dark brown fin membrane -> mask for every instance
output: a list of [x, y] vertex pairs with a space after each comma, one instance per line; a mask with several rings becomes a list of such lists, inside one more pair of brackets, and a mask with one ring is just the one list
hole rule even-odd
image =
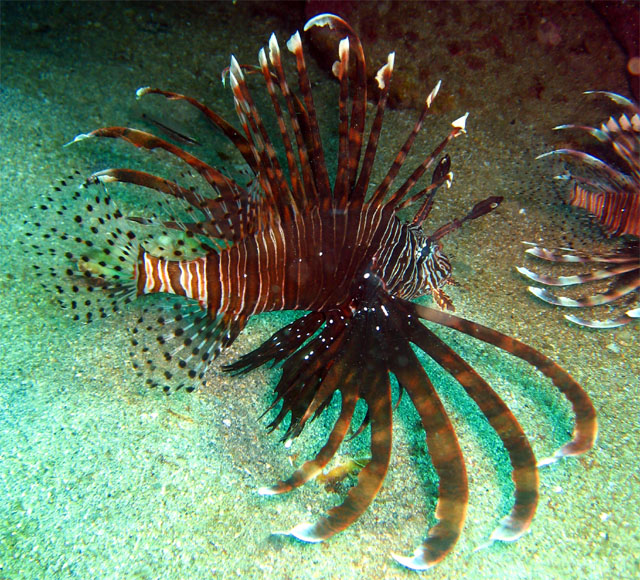
[[379, 320], [379, 314], [370, 309], [356, 312], [353, 319], [346, 327], [345, 334], [349, 335], [345, 346], [341, 348], [337, 361], [333, 364], [345, 364], [346, 374], [342, 379], [338, 388], [349, 401], [349, 391], [355, 391], [366, 402], [371, 432], [370, 437], [371, 460], [359, 474], [357, 483], [348, 493], [342, 504], [331, 509], [326, 516], [313, 524], [302, 523], [296, 526], [287, 533], [301, 540], [309, 542], [316, 542], [324, 540], [349, 526], [365, 511], [379, 491], [387, 471], [390, 458], [392, 439], [392, 410], [390, 381], [386, 361], [379, 353], [380, 345], [375, 329]]
[[[272, 486], [258, 489], [261, 495], [274, 495], [288, 492], [304, 484], [314, 478], [322, 471], [337, 452], [350, 426], [357, 400], [355, 393], [347, 392], [342, 397], [341, 412], [332, 430], [326, 443], [313, 460], [308, 460], [287, 479], [278, 482]], [[339, 382], [346, 373], [345, 365], [340, 362], [332, 367], [326, 380], [332, 380], [332, 374], [343, 372], [335, 381]]]
[[[318, 475], [336, 453], [349, 428], [357, 399], [364, 399], [367, 404], [367, 415], [355, 434], [371, 426], [371, 462], [360, 473], [357, 485], [351, 489], [343, 502], [314, 524], [301, 523], [286, 533], [306, 542], [319, 542], [344, 529], [359, 517], [378, 492], [388, 466], [391, 441], [391, 400], [389, 372], [395, 375], [402, 390], [406, 390], [419, 414], [427, 436], [428, 451], [440, 480], [436, 516], [439, 522], [430, 529], [426, 539], [411, 557], [393, 556], [399, 563], [416, 570], [428, 569], [445, 557], [456, 543], [464, 522], [468, 498], [466, 470], [455, 432], [428, 376], [412, 349], [411, 341], [457, 380], [478, 406], [501, 439], [510, 458], [515, 489], [513, 508], [491, 535], [490, 540], [513, 541], [526, 532], [534, 515], [538, 499], [538, 474], [536, 460], [524, 432], [507, 406], [485, 381], [455, 352], [418, 320], [423, 318], [471, 335], [526, 360], [553, 381], [573, 405], [577, 417], [574, 439], [541, 465], [565, 456], [583, 453], [593, 445], [596, 429], [594, 410], [586, 395], [569, 375], [534, 349], [480, 325], [399, 299], [376, 295], [377, 290], [373, 281], [363, 292], [363, 306], [337, 324], [334, 313], [326, 317], [334, 323], [327, 324], [314, 334], [321, 324], [320, 315], [309, 314], [282, 330], [244, 360], [231, 367], [236, 371], [286, 358], [273, 407], [282, 400], [282, 406], [269, 428], [276, 428], [290, 415], [290, 422], [283, 439], [298, 436], [307, 420], [320, 414], [338, 390], [343, 398], [341, 410], [327, 441], [321, 450], [286, 479], [259, 490], [262, 495], [280, 494], [293, 490]], [[296, 329], [296, 341], [282, 342], [290, 329]], [[298, 330], [306, 327], [309, 331], [298, 336]]]
[[311, 312], [279, 330], [267, 341], [253, 351], [242, 356], [235, 362], [224, 366], [223, 370], [233, 373], [246, 373], [268, 363], [276, 364], [289, 357], [307, 340], [317, 331], [324, 322], [326, 317], [323, 313]]
[[308, 419], [313, 415], [319, 415], [329, 403], [335, 391], [342, 388], [337, 379], [326, 381], [328, 372], [340, 357], [348, 336], [344, 330], [348, 324], [343, 317], [330, 315], [326, 325], [320, 333], [287, 358], [282, 367], [282, 375], [276, 387], [276, 398], [267, 411], [275, 407], [281, 399], [282, 405], [278, 414], [269, 425], [269, 429], [274, 430], [287, 415], [291, 413], [289, 424], [282, 440], [298, 436]]
[[376, 393], [376, 399], [367, 404], [371, 420], [370, 446], [372, 459], [360, 473], [356, 486], [351, 489], [342, 504], [329, 510], [327, 516], [312, 524], [299, 524], [289, 531], [289, 534], [303, 541], [312, 542], [322, 541], [343, 530], [354, 522], [366, 510], [381, 488], [390, 461], [392, 438], [392, 416], [390, 383], [388, 373], [374, 372], [381, 369], [368, 369], [360, 378], [372, 381], [368, 384]]
[[[302, 485], [314, 477], [324, 468], [337, 452], [350, 426], [358, 398], [358, 391], [351, 387], [358, 369], [356, 365], [358, 356], [356, 349], [347, 347], [339, 349], [315, 395], [304, 411], [304, 416], [308, 417], [312, 414], [311, 406], [315, 403], [315, 411], [319, 408], [322, 402], [321, 396], [328, 402], [337, 390], [341, 391], [342, 398], [340, 415], [336, 422], [327, 442], [314, 459], [306, 462], [287, 479], [269, 487], [262, 488], [258, 491], [263, 495], [270, 495], [284, 493]], [[295, 396], [296, 391], [281, 389], [287, 393], [289, 397], [283, 398], [283, 408], [290, 406], [286, 399]], [[339, 346], [343, 346], [345, 342], [344, 331], [344, 323], [338, 327], [342, 335]], [[298, 420], [299, 426], [303, 420]], [[295, 405], [302, 408], [302, 404]]]

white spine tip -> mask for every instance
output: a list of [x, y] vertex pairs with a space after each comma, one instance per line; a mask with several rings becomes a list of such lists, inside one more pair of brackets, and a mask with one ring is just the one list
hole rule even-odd
[[314, 531], [315, 527], [312, 523], [305, 523], [307, 522], [299, 524], [290, 530], [289, 530], [288, 534], [294, 537], [299, 540], [310, 543], [318, 543], [323, 541], [323, 539], [315, 535]]
[[143, 87], [141, 87], [136, 90], [136, 99], [139, 99], [146, 94], [151, 90], [151, 87], [147, 86]]
[[311, 28], [316, 26], [320, 27], [329, 25], [330, 29], [334, 27], [334, 22], [335, 16], [327, 13], [323, 13], [315, 16], [308, 21], [305, 25], [303, 29], [305, 32]]
[[344, 37], [346, 38], [341, 39], [339, 43], [339, 59], [342, 60], [346, 60], [344, 59], [348, 56], [349, 50], [349, 41], [348, 37]]
[[275, 34], [272, 33], [269, 39], [269, 56], [272, 63], [274, 62], [274, 58], [279, 55], [279, 48]]
[[287, 42], [287, 47], [290, 52], [294, 54], [296, 53], [296, 51], [301, 49], [301, 40], [300, 35], [297, 30], [290, 38]]
[[94, 136], [90, 133], [86, 133], [84, 134], [80, 134], [76, 136], [73, 140], [64, 144], [63, 147], [67, 147], [75, 143], [83, 140], [92, 138]]
[[542, 467], [553, 464], [553, 463], [557, 462], [560, 458], [559, 456], [554, 455], [552, 456], [541, 459], [537, 464], [537, 467]]
[[429, 562], [424, 559], [424, 553], [422, 549], [418, 547], [411, 558], [392, 553], [391, 554], [392, 558], [398, 562], [398, 563], [407, 568], [418, 571], [423, 571], [431, 568], [434, 564], [433, 562]]
[[459, 129], [461, 133], [466, 133], [466, 123], [469, 113], [467, 112], [466, 114], [452, 122], [452, 127]]
[[262, 68], [267, 66], [267, 61], [266, 54], [264, 48], [261, 48], [258, 54], [259, 58], [259, 62]]
[[545, 295], [545, 291], [544, 290], [537, 287], [532, 286], [528, 286], [528, 291], [537, 297], [543, 300], [545, 300], [544, 295]]
[[111, 170], [107, 169], [91, 174], [89, 178], [91, 180], [96, 180], [102, 183], [108, 183], [115, 182], [118, 180], [111, 174]]
[[489, 538], [490, 542], [498, 541], [505, 542], [513, 542], [520, 538], [526, 530], [519, 529], [515, 529], [511, 526], [512, 520], [510, 516], [506, 516], [501, 523], [491, 534]]
[[262, 487], [257, 490], [258, 495], [265, 496], [275, 495], [277, 494], [274, 488], [272, 487]]
[[430, 108], [441, 87], [441, 80], [439, 80], [435, 87], [432, 90], [428, 96], [426, 100], [426, 104], [428, 108]]
[[633, 308], [635, 309], [628, 310], [625, 314], [630, 317], [633, 318], [640, 318], [640, 308]]
[[388, 57], [387, 63], [377, 71], [375, 79], [377, 83], [380, 90], [384, 89], [386, 85], [384, 80], [385, 74], [387, 70], [391, 73], [393, 69], [394, 53], [390, 53]]
[[239, 78], [241, 81], [244, 77], [243, 73], [239, 64], [237, 60], [234, 55], [231, 55], [230, 66], [230, 73], [236, 76], [238, 80]]
[[488, 541], [490, 542], [486, 542], [476, 547], [473, 551], [474, 553], [487, 548], [491, 546], [493, 543], [493, 541]]

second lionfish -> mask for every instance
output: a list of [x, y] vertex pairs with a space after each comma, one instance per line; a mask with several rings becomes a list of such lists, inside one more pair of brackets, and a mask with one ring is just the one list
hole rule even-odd
[[556, 295], [545, 288], [530, 286], [528, 291], [549, 304], [577, 309], [602, 306], [626, 310], [605, 320], [596, 320], [573, 315], [564, 315], [567, 319], [580, 325], [595, 328], [614, 328], [625, 325], [640, 318], [638, 299], [640, 291], [640, 108], [631, 100], [615, 93], [600, 91], [591, 91], [586, 94], [604, 95], [625, 110], [618, 118], [612, 116], [598, 127], [569, 124], [556, 127], [561, 130], [579, 130], [594, 138], [603, 151], [598, 156], [581, 150], [562, 148], [537, 157], [560, 156], [572, 165], [569, 174], [558, 176], [560, 180], [568, 177], [573, 181], [569, 204], [586, 210], [597, 218], [609, 236], [625, 238], [624, 245], [609, 253], [581, 251], [570, 248], [548, 249], [532, 244], [526, 253], [549, 262], [572, 264], [592, 264], [595, 269], [584, 273], [565, 276], [553, 276], [536, 273], [524, 267], [517, 267], [519, 272], [535, 282], [552, 287], [567, 287], [602, 281], [609, 284], [604, 292], [576, 298]]
[[[570, 375], [538, 351], [496, 331], [453, 315], [453, 305], [443, 288], [451, 279], [451, 265], [439, 246], [442, 238], [466, 222], [489, 213], [502, 199], [494, 196], [477, 203], [465, 217], [451, 221], [427, 235], [422, 229], [439, 187], [451, 182], [450, 157], [441, 155], [448, 143], [465, 131], [465, 116], [453, 122], [451, 131], [399, 187], [395, 182], [438, 90], [432, 90], [414, 127], [383, 179], [375, 186], [371, 179], [394, 63], [393, 53], [377, 75], [378, 99], [368, 138], [365, 134], [367, 98], [365, 59], [360, 41], [349, 25], [337, 16], [325, 14], [309, 20], [304, 29], [328, 25], [340, 33], [339, 58], [333, 70], [339, 81], [338, 161], [334, 179], [330, 180], [299, 33], [294, 34], [286, 45], [295, 57], [299, 92], [295, 93], [287, 82], [276, 36], [259, 54], [259, 67], [241, 66], [232, 58], [228, 74], [241, 129], [237, 129], [209, 108], [188, 96], [153, 88], [139, 89], [138, 96], [155, 94], [193, 106], [220, 130], [243, 158], [252, 177], [246, 186], [171, 142], [125, 126], [101, 128], [79, 138], [118, 138], [145, 150], [157, 150], [177, 160], [203, 182], [199, 190], [185, 174], [183, 184], [141, 170], [113, 168], [95, 173], [75, 188], [69, 178], [40, 204], [69, 226], [64, 234], [59, 225], [43, 233], [47, 248], [34, 244], [47, 259], [61, 261], [42, 273], [78, 318], [94, 319], [131, 302], [147, 302], [134, 331], [134, 365], [152, 376], [163, 373], [161, 384], [190, 389], [206, 376], [207, 366], [219, 351], [234, 341], [251, 316], [268, 311], [293, 310], [305, 313], [226, 369], [240, 374], [268, 363], [281, 363], [282, 370], [271, 409], [278, 407], [271, 430], [285, 424], [283, 441], [298, 436], [307, 422], [324, 411], [335, 397], [341, 407], [324, 448], [287, 478], [261, 490], [264, 495], [287, 493], [317, 476], [333, 457], [352, 426], [358, 400], [367, 404], [364, 420], [352, 430], [357, 434], [369, 429], [371, 457], [343, 502], [314, 524], [301, 523], [288, 534], [306, 542], [319, 542], [348, 527], [365, 511], [382, 486], [390, 461], [392, 442], [392, 375], [417, 409], [439, 482], [435, 524], [411, 557], [393, 556], [403, 565], [420, 571], [438, 562], [454, 547], [464, 523], [468, 498], [467, 472], [454, 428], [413, 347], [419, 348], [459, 382], [501, 438], [513, 467], [515, 502], [490, 539], [511, 542], [528, 530], [538, 502], [538, 464], [524, 431], [501, 398], [467, 362], [421, 321], [448, 327], [495, 346], [530, 363], [553, 382], [572, 405], [576, 420], [572, 439], [541, 464], [584, 453], [593, 446], [597, 429], [595, 412], [589, 397]], [[247, 86], [250, 72], [262, 77], [277, 123], [280, 143], [276, 146]], [[133, 206], [154, 193], [163, 199], [157, 212], [144, 205], [135, 213], [114, 206], [119, 184], [139, 187]], [[415, 203], [417, 210], [409, 224], [399, 220], [398, 211]], [[409, 300], [429, 293], [440, 309], [423, 306]], [[431, 181], [422, 188], [417, 183], [433, 165]], [[154, 315], [158, 300], [164, 294], [165, 308]], [[59, 281], [61, 272], [71, 282], [68, 286]], [[55, 250], [61, 239], [66, 250]]]

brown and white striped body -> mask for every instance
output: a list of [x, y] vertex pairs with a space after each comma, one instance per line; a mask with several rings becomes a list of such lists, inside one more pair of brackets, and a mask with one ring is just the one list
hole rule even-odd
[[415, 297], [445, 283], [451, 274], [448, 262], [435, 248], [441, 268], [433, 268], [422, 251], [427, 241], [421, 232], [400, 222], [391, 211], [369, 206], [341, 209], [332, 208], [323, 212], [316, 208], [248, 237], [220, 252], [211, 252], [200, 258], [184, 261], [166, 260], [141, 251], [139, 256], [137, 288], [138, 294], [167, 293], [185, 296], [197, 300], [214, 318], [218, 313], [245, 318], [267, 311], [292, 310], [311, 310], [320, 311], [342, 307], [355, 296], [363, 279], [375, 274], [388, 293], [405, 298]]

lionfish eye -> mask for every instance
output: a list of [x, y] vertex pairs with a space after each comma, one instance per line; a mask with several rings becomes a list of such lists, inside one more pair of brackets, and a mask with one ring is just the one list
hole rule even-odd
[[428, 259], [433, 250], [433, 245], [427, 238], [422, 246], [419, 253], [418, 258], [419, 261], [423, 261]]

